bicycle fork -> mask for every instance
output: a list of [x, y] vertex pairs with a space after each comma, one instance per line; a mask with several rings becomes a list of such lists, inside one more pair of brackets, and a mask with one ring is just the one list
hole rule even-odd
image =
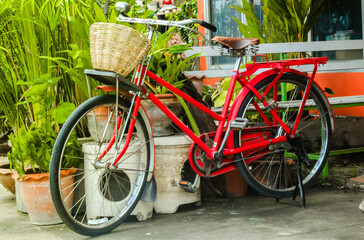
[[[112, 137], [106, 148], [99, 156], [95, 164], [95, 168], [101, 168], [108, 167], [109, 169], [113, 168], [117, 168], [118, 163], [125, 153], [130, 144], [133, 132], [135, 126], [136, 118], [138, 113], [141, 100], [138, 93], [135, 93], [131, 102], [129, 110], [125, 119], [118, 115], [117, 106], [115, 110], [116, 114], [116, 125], [114, 129]], [[100, 161], [110, 150], [114, 145], [116, 150], [112, 163], [106, 163], [107, 165], [100, 162]], [[127, 135], [120, 153], [118, 151], [123, 141], [126, 131], [127, 131]], [[130, 121], [129, 126], [125, 123], [123, 127], [120, 132], [121, 122], [123, 121], [126, 123]]]

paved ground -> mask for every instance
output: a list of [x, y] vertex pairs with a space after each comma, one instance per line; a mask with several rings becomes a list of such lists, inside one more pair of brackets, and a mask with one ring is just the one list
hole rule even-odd
[[[307, 209], [302, 209], [296, 204], [286, 202], [277, 204], [274, 200], [250, 193], [245, 197], [237, 200], [226, 200], [216, 199], [203, 202], [201, 207], [187, 206], [180, 209], [176, 214], [166, 215], [154, 215], [149, 221], [139, 222], [134, 218], [123, 224], [111, 233], [95, 239], [186, 239], [190, 240], [197, 239], [364, 239], [364, 214], [357, 208], [364, 196], [364, 192], [349, 192], [334, 190], [325, 190], [311, 189], [307, 194]], [[17, 212], [12, 194], [0, 186], [0, 239], [85, 239], [86, 237], [75, 234], [62, 224], [50, 226], [35, 226], [30, 223], [27, 215]]]

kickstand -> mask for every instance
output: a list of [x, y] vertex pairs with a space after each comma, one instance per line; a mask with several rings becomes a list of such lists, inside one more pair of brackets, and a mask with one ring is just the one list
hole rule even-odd
[[[305, 198], [305, 192], [303, 187], [301, 165], [301, 157], [298, 153], [297, 155], [297, 183], [295, 187], [292, 199], [292, 201], [296, 202], [296, 197], [299, 189], [301, 199], [300, 204], [303, 209], [305, 208], [305, 203], [306, 205]], [[278, 203], [280, 199], [278, 198], [276, 198], [276, 203]]]
[[303, 186], [301, 170], [301, 157], [298, 153], [297, 155], [297, 184], [295, 188], [294, 193], [292, 200], [295, 201], [297, 194], [299, 188], [300, 192], [301, 202], [301, 206], [304, 210], [305, 206], [305, 192]]

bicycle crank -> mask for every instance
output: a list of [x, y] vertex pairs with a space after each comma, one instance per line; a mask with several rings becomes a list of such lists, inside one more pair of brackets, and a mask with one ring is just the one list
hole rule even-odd
[[[205, 153], [197, 144], [193, 143], [190, 148], [189, 161], [191, 166], [195, 172], [204, 177], [213, 177], [226, 172], [226, 171], [222, 170], [226, 167], [231, 166], [231, 159], [226, 159], [224, 158], [220, 161], [213, 159], [208, 158]], [[205, 133], [198, 137], [205, 142], [208, 147], [211, 147], [213, 143], [212, 139], [215, 137], [215, 131], [210, 133]]]
[[[212, 163], [213, 159], [210, 159], [206, 157], [206, 153], [196, 145], [193, 148], [192, 153], [192, 157], [193, 165], [201, 172], [207, 177], [209, 177], [212, 171], [216, 169], [216, 163]], [[204, 134], [200, 136], [200, 139], [205, 142], [205, 144], [209, 147], [211, 147], [213, 143], [211, 139], [216, 134], [207, 133], [209, 134]]]

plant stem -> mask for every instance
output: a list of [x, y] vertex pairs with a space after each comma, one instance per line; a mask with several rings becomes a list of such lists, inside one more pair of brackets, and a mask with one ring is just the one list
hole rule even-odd
[[185, 111], [192, 128], [193, 132], [198, 136], [202, 135], [201, 134], [199, 130], [195, 120], [191, 113], [191, 112], [188, 107], [186, 103], [182, 97], [176, 95], [177, 98], [180, 102]]

